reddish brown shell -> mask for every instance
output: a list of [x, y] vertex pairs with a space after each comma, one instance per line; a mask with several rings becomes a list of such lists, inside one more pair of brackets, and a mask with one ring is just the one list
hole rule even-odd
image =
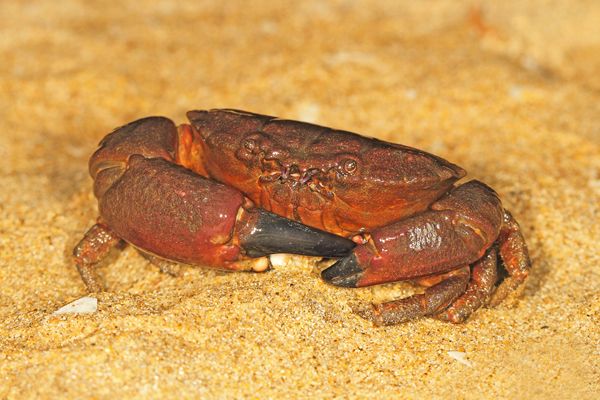
[[261, 207], [312, 226], [345, 235], [373, 229], [424, 210], [466, 174], [463, 169], [438, 157], [416, 149], [362, 136], [354, 133], [332, 129], [316, 125], [234, 110], [211, 110], [207, 111], [192, 111], [188, 113], [194, 133], [194, 151], [202, 154], [202, 166], [185, 165], [195, 170], [205, 170], [208, 176], [240, 190]]

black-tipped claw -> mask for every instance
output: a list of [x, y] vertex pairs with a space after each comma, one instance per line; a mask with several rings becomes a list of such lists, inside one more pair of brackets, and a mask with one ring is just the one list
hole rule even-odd
[[321, 276], [327, 282], [336, 286], [347, 287], [357, 287], [358, 282], [363, 274], [363, 270], [359, 265], [355, 255], [353, 254], [338, 261], [330, 267], [321, 272]]
[[284, 253], [335, 258], [347, 256], [355, 246], [355, 243], [348, 239], [284, 218], [263, 210], [256, 210], [259, 216], [249, 232], [240, 237], [240, 244], [250, 257], [259, 257], [270, 254]]

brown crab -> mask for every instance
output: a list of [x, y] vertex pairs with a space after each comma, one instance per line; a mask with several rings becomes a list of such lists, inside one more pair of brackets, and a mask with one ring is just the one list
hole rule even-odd
[[[336, 286], [359, 287], [409, 279], [426, 287], [424, 293], [358, 310], [360, 315], [380, 325], [389, 325], [426, 315], [453, 322], [463, 322], [473, 311], [486, 304], [495, 305], [524, 282], [530, 268], [526, 246], [518, 224], [502, 206], [495, 191], [477, 180], [455, 185], [466, 173], [462, 168], [420, 150], [325, 127], [241, 111], [226, 109], [188, 112], [190, 123], [177, 126], [164, 117], [147, 117], [117, 129], [102, 140], [89, 165], [101, 216], [73, 251], [82, 278], [90, 291], [102, 290], [93, 268], [121, 239], [133, 245], [164, 271], [170, 272], [170, 261], [225, 269], [263, 271], [269, 268], [268, 253], [295, 253], [341, 259], [321, 273], [324, 280]], [[501, 279], [496, 271], [499, 260], [508, 276]]]

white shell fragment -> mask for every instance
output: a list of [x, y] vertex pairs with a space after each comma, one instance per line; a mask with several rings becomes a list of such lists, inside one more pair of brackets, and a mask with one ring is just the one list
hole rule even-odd
[[276, 268], [280, 267], [284, 267], [290, 260], [292, 256], [288, 254], [272, 254], [268, 257], [270, 257], [270, 261], [272, 266]]
[[448, 355], [460, 363], [465, 365], [472, 368], [473, 364], [466, 358], [466, 353], [458, 351], [447, 351]]
[[54, 312], [53, 315], [70, 314], [89, 314], [93, 313], [97, 311], [97, 298], [85, 296], [74, 301], [62, 307]]

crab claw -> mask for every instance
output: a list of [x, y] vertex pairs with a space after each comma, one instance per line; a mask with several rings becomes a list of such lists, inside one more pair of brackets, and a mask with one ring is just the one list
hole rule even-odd
[[367, 242], [356, 247], [349, 256], [341, 259], [322, 272], [323, 279], [336, 286], [353, 287], [361, 287], [446, 273], [464, 265], [469, 265], [480, 259], [497, 238], [502, 224], [502, 207], [495, 193], [480, 182], [472, 181], [458, 187], [432, 205], [430, 210], [414, 216], [374, 230]]
[[323, 271], [321, 275], [324, 280], [336, 286], [347, 287], [358, 287], [358, 283], [363, 275], [364, 270], [360, 266], [356, 257], [353, 253], [348, 256], [341, 259], [331, 266]]
[[348, 254], [355, 245], [352, 241], [275, 215], [257, 208], [237, 190], [209, 180], [162, 158], [146, 158], [140, 155], [132, 155], [122, 176], [105, 191], [99, 200], [100, 217], [116, 236], [144, 251], [164, 259], [195, 265], [203, 265], [232, 270], [246, 270], [263, 271], [268, 268], [268, 261], [256, 259], [267, 254], [284, 253], [329, 257], [339, 257]]
[[251, 215], [250, 222], [239, 234], [239, 243], [248, 257], [259, 257], [271, 254], [284, 253], [328, 257], [344, 257], [354, 248], [355, 244], [350, 240], [315, 228], [309, 227], [298, 222], [281, 217], [261, 209], [255, 209], [247, 213]]

